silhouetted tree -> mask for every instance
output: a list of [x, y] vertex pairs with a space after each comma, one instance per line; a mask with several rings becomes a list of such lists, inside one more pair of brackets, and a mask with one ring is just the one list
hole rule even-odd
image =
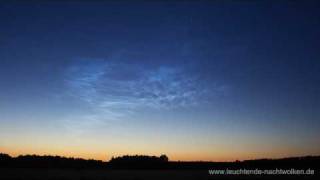
[[0, 165], [10, 166], [15, 167], [27, 167], [48, 168], [54, 167], [65, 168], [85, 168], [102, 167], [105, 163], [101, 161], [95, 160], [88, 160], [77, 158], [69, 158], [57, 156], [49, 156], [27, 155], [21, 155], [17, 157], [13, 158], [12, 158], [8, 155], [4, 154], [0, 154]]
[[10, 155], [2, 153], [0, 153], [0, 166], [6, 166], [10, 165], [11, 161], [12, 161], [12, 157]]
[[166, 155], [162, 155], [159, 157], [155, 156], [137, 155], [132, 156], [126, 155], [125, 156], [117, 157], [112, 157], [110, 161], [109, 160], [110, 166], [117, 168], [149, 168], [147, 169], [154, 168], [162, 168], [166, 166], [167, 166], [168, 161], [168, 157]]
[[160, 157], [160, 159], [164, 162], [168, 162], [169, 160], [169, 158], [164, 154], [163, 153]]
[[10, 160], [11, 158], [11, 156], [7, 154], [3, 153], [0, 153], [0, 160]]

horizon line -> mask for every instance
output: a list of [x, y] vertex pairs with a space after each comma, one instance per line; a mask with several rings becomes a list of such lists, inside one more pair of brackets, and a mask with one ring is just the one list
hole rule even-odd
[[[311, 155], [293, 156], [286, 156], [278, 158], [265, 158], [247, 159], [242, 160], [224, 161], [220, 161], [202, 160], [178, 160], [170, 160], [170, 157], [167, 158], [169, 158], [169, 162], [204, 162], [211, 163], [209, 162], [216, 163], [224, 163], [231, 162], [229, 163], [236, 162], [241, 162], [259, 160], [280, 160], [294, 158], [299, 158], [316, 157], [320, 157], [320, 154], [316, 155], [312, 155], [310, 154]], [[110, 162], [112, 160], [105, 160], [90, 158], [86, 158], [71, 156], [66, 156], [47, 154], [40, 155], [38, 154], [21, 154], [13, 156], [9, 153], [0, 152], [0, 155], [3, 154], [9, 155], [12, 158], [17, 158], [20, 156], [27, 156], [50, 157], [71, 158], [75, 159], [90, 160], [98, 161], [106, 163]], [[154, 155], [138, 154], [131, 155], [127, 154], [123, 155], [117, 156], [111, 156], [114, 157], [133, 156], [147, 156], [151, 157], [153, 156], [158, 157], [162, 155], [166, 155], [167, 156], [166, 154], [161, 154], [158, 156]]]

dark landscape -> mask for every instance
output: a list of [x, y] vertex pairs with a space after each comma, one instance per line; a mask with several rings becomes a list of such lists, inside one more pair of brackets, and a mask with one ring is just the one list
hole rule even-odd
[[[0, 154], [0, 179], [10, 179], [14, 180], [35, 179], [85, 179], [131, 179], [135, 180], [140, 179], [253, 179], [257, 178], [268, 179], [301, 179], [315, 179], [319, 177], [320, 163], [320, 156], [295, 157], [278, 159], [264, 159], [250, 160], [231, 162], [197, 162], [169, 161], [166, 155], [162, 155], [158, 157], [154, 156], [145, 156], [141, 155], [116, 157], [107, 162], [96, 160], [87, 160], [79, 158], [69, 158], [56, 156], [23, 155], [16, 157], [11, 157], [6, 154]], [[307, 174], [303, 175], [291, 174], [247, 175], [218, 175], [209, 174], [209, 170], [227, 170], [245, 169], [250, 170], [260, 169], [258, 170], [278, 169], [291, 170], [289, 169], [304, 170], [313, 170], [314, 174]]]

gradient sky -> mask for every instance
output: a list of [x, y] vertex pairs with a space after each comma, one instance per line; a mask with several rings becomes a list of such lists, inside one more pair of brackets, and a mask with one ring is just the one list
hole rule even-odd
[[0, 2], [0, 151], [13, 155], [24, 154], [45, 154], [69, 156], [107, 160], [114, 156], [128, 154], [168, 155], [171, 160], [211, 160], [215, 161], [260, 158], [273, 158], [306, 155], [320, 155], [320, 4], [315, 1], [296, 1], [276, 3], [236, 1], [197, 2], [152, 2], [140, 1], [135, 3], [102, 1], [90, 3], [82, 1], [20, 3]]

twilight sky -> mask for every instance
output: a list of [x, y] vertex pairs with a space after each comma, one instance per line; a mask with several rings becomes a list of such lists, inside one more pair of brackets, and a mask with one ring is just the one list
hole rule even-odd
[[320, 155], [320, 13], [320, 3], [313, 1], [296, 1], [276, 3], [263, 3], [245, 1], [183, 2], [139, 1], [135, 3], [102, 1], [90, 2], [81, 1], [29, 3], [10, 2], [0, 2], [0, 151], [13, 155], [24, 154], [50, 154], [107, 160], [114, 156], [128, 154], [168, 155], [171, 160], [229, 160], [309, 155]]

